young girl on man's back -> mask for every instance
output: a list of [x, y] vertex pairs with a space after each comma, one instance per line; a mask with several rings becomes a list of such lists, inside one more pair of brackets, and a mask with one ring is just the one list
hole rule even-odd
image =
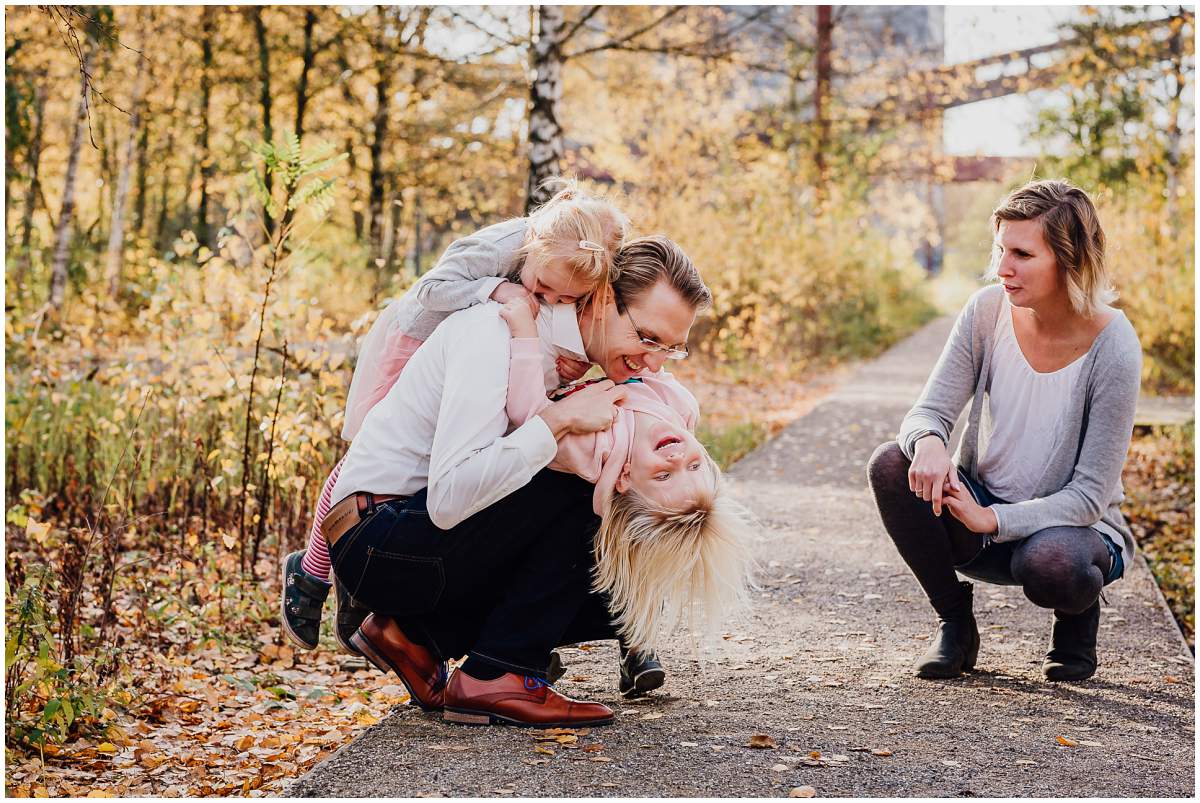
[[[571, 303], [608, 285], [613, 258], [629, 230], [628, 218], [608, 201], [588, 195], [571, 183], [529, 216], [495, 224], [451, 244], [433, 270], [421, 278], [401, 299], [387, 306], [365, 336], [349, 390], [342, 437], [349, 442], [357, 435], [366, 414], [388, 392], [412, 355], [438, 324], [453, 312], [490, 299], [501, 303], [522, 300], [536, 306], [538, 297], [549, 303]], [[332, 504], [331, 494], [342, 467], [339, 460], [323, 486], [306, 550], [289, 553], [283, 561], [281, 624], [290, 641], [309, 650], [317, 646], [322, 609], [330, 589], [328, 549], [320, 527]], [[336, 639], [343, 649], [353, 652], [348, 641], [366, 612], [351, 608], [338, 593]], [[588, 366], [560, 360], [559, 371], [565, 380], [578, 378]]]

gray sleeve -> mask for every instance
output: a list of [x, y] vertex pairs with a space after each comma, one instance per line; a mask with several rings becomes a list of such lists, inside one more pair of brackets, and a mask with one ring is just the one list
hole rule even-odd
[[429, 311], [449, 313], [487, 300], [496, 287], [505, 280], [503, 273], [505, 268], [500, 250], [494, 243], [476, 236], [468, 236], [452, 243], [432, 270], [420, 279], [411, 291], [422, 308]]
[[1140, 388], [1141, 350], [1132, 328], [1126, 323], [1128, 335], [1113, 345], [1112, 355], [1098, 355], [1098, 360], [1104, 357], [1104, 366], [1097, 366], [1085, 413], [1083, 441], [1071, 479], [1060, 491], [1045, 497], [1018, 503], [993, 505], [998, 524], [996, 542], [1019, 540], [1047, 527], [1058, 526], [1092, 526], [1100, 520], [1116, 496], [1131, 438], [1137, 401]]
[[924, 434], [932, 432], [948, 444], [953, 427], [962, 410], [974, 393], [977, 378], [973, 350], [973, 329], [978, 296], [978, 292], [968, 302], [960, 313], [938, 361], [928, 379], [920, 397], [903, 419], [897, 439], [899, 446], [907, 458], [913, 459], [916, 440]]

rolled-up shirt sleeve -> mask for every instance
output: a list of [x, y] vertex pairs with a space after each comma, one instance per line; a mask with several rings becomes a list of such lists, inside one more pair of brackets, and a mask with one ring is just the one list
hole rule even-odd
[[430, 457], [427, 509], [435, 526], [447, 530], [523, 486], [555, 457], [558, 443], [542, 418], [535, 415], [507, 435], [506, 403], [511, 343], [507, 328], [497, 313], [494, 319], [483, 320], [470, 339], [445, 344], [444, 381]]

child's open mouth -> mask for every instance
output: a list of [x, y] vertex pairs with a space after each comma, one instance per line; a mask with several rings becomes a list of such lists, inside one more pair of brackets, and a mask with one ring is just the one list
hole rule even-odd
[[673, 436], [667, 436], [660, 440], [655, 447], [656, 452], [670, 445], [682, 443], [680, 438]]

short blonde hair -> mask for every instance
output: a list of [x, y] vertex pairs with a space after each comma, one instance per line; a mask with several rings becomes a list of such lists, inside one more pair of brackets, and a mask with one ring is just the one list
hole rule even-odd
[[[1014, 191], [993, 211], [991, 219], [993, 230], [997, 232], [1002, 221], [1036, 221], [1041, 223], [1044, 236], [1064, 277], [1071, 305], [1077, 313], [1090, 318], [1104, 306], [1117, 298], [1105, 257], [1106, 240], [1096, 208], [1087, 193], [1065, 180], [1038, 180], [1030, 182]], [[997, 255], [990, 265], [987, 278], [996, 279], [999, 265]]]
[[724, 623], [748, 602], [754, 564], [749, 543], [751, 530], [744, 510], [721, 492], [719, 469], [710, 457], [708, 462], [717, 479], [714, 492], [682, 511], [671, 511], [656, 505], [635, 492], [614, 493], [606, 506], [595, 542], [596, 566], [592, 583], [596, 591], [608, 595], [620, 636], [630, 648], [650, 652], [658, 640], [671, 632], [686, 617], [694, 624], [694, 613], [702, 613], [702, 630], [710, 640]]
[[550, 199], [529, 214], [527, 239], [520, 252], [527, 264], [540, 267], [552, 262], [563, 262], [578, 276], [582, 276], [597, 289], [606, 288], [614, 276], [614, 259], [629, 233], [630, 223], [628, 217], [609, 201], [589, 194], [574, 180], [557, 178], [549, 180], [546, 185], [560, 187]]

